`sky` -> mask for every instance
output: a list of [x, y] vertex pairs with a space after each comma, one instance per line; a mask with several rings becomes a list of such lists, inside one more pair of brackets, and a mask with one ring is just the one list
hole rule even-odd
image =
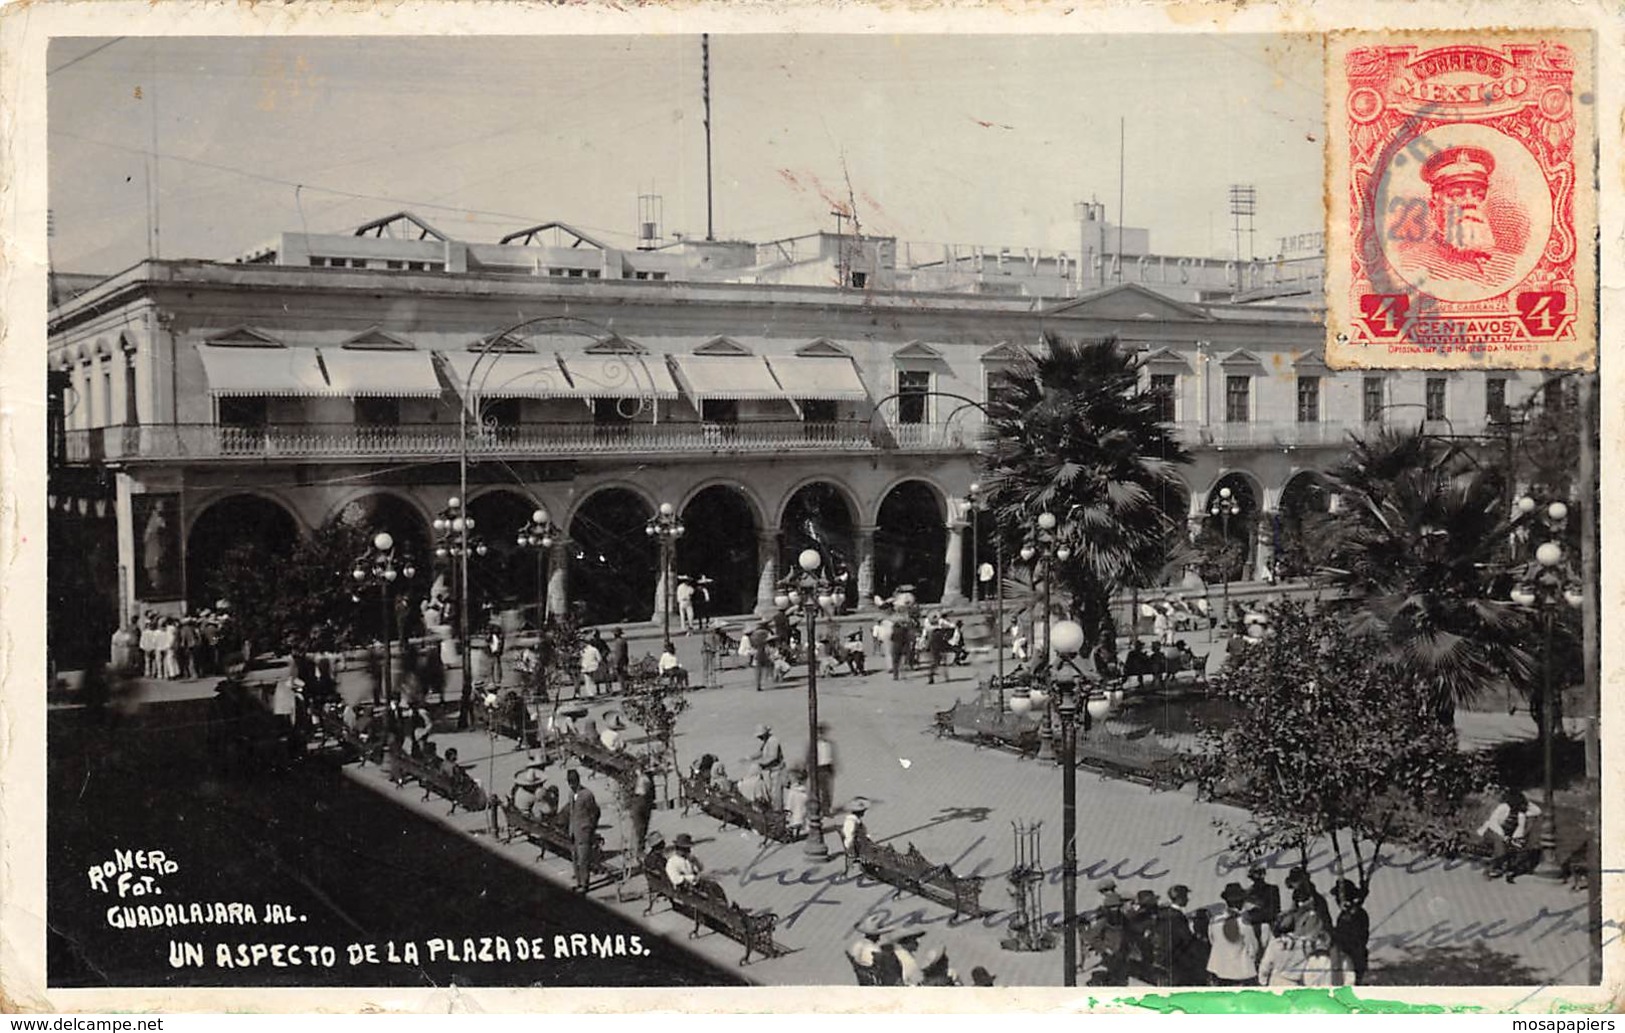
[[[54, 40], [47, 61], [52, 262], [59, 271], [112, 273], [149, 256], [229, 260], [286, 232], [341, 232], [401, 209], [410, 209], [455, 238], [485, 242], [536, 223], [561, 220], [623, 248], [635, 245], [639, 193], [662, 195], [666, 236], [707, 232], [700, 36], [651, 35], [571, 37], [176, 37]], [[1096, 198], [1118, 223], [1121, 159], [1122, 223], [1149, 228], [1158, 254], [1231, 255], [1228, 186], [1245, 182], [1258, 188], [1257, 253], [1273, 255], [1278, 237], [1322, 229], [1323, 105], [1319, 41], [1305, 36], [826, 35], [712, 35], [711, 54], [715, 235], [721, 239], [767, 240], [836, 227], [834, 206], [854, 207], [862, 230], [920, 243], [1078, 250], [1074, 202]]]

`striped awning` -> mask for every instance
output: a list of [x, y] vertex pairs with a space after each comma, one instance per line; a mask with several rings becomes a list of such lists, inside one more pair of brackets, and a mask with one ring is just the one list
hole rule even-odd
[[780, 384], [784, 386], [787, 393], [799, 399], [842, 401], [864, 401], [870, 396], [852, 360], [846, 357], [770, 357], [767, 361]]
[[719, 356], [681, 355], [673, 357], [679, 379], [686, 393], [696, 402], [708, 399], [758, 400], [765, 399], [790, 399], [790, 395], [780, 384], [763, 358], [754, 355]]
[[561, 355], [560, 360], [579, 394], [587, 397], [614, 398], [645, 398], [674, 399], [679, 397], [678, 387], [663, 359], [657, 356], [628, 353], [585, 354], [585, 353]]
[[329, 380], [328, 394], [347, 397], [435, 397], [442, 394], [442, 388], [429, 351], [324, 349], [320, 350]]
[[203, 362], [210, 395], [218, 396], [321, 396], [330, 391], [319, 364], [317, 350], [312, 348], [212, 346], [198, 345], [197, 350]]
[[493, 352], [485, 356], [464, 352], [447, 352], [445, 357], [450, 377], [458, 392], [466, 399], [472, 391], [482, 398], [574, 398], [583, 395], [571, 382], [561, 367], [556, 355], [525, 352]]

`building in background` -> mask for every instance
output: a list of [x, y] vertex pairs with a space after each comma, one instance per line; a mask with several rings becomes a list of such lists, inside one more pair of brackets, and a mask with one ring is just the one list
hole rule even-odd
[[[1318, 474], [1343, 453], [1348, 435], [1382, 423], [1421, 423], [1462, 438], [1490, 434], [1493, 417], [1540, 387], [1539, 374], [1334, 372], [1321, 362], [1318, 253], [1247, 264], [1150, 254], [1149, 233], [1126, 231], [1131, 250], [1089, 257], [919, 246], [856, 233], [817, 233], [763, 244], [685, 240], [641, 250], [615, 249], [560, 222], [518, 230], [494, 244], [456, 241], [408, 212], [341, 234], [288, 234], [234, 262], [152, 260], [54, 298], [48, 337], [56, 427], [54, 432], [51, 617], [58, 655], [104, 644], [118, 614], [210, 607], [225, 588], [211, 580], [225, 551], [248, 540], [275, 551], [337, 518], [387, 529], [423, 563], [433, 555], [432, 521], [468, 471], [468, 506], [491, 548], [469, 571], [478, 597], [496, 607], [523, 605], [541, 594], [595, 622], [647, 620], [661, 598], [656, 550], [643, 525], [662, 502], [676, 505], [689, 530], [677, 547], [675, 571], [713, 578], [714, 611], [740, 614], [770, 606], [775, 582], [801, 548], [816, 546], [847, 574], [857, 602], [912, 582], [926, 601], [965, 599], [973, 576], [963, 494], [976, 477], [979, 410], [1010, 364], [1052, 332], [1067, 340], [1114, 337], [1143, 354], [1145, 383], [1168, 392], [1167, 417], [1196, 456], [1167, 510], [1201, 530], [1214, 492], [1232, 487], [1250, 571], [1273, 570], [1304, 511], [1328, 505]], [[511, 544], [537, 502], [565, 529], [542, 587], [536, 556]]]

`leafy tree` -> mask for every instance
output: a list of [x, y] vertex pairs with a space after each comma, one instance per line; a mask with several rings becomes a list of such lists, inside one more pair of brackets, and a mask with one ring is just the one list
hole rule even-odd
[[1527, 693], [1535, 684], [1536, 660], [1524, 643], [1536, 641], [1533, 615], [1508, 601], [1509, 522], [1500, 473], [1479, 466], [1465, 452], [1420, 432], [1387, 430], [1370, 439], [1353, 439], [1349, 457], [1327, 475], [1332, 489], [1342, 497], [1342, 508], [1315, 521], [1326, 560], [1321, 575], [1350, 594], [1338, 607], [1355, 636], [1374, 648], [1393, 685], [1427, 702], [1442, 725], [1452, 725], [1456, 706], [1475, 699], [1506, 676]]
[[1468, 796], [1488, 786], [1491, 771], [1480, 756], [1459, 752], [1452, 731], [1440, 725], [1424, 699], [1395, 689], [1390, 668], [1343, 619], [1292, 601], [1269, 607], [1270, 633], [1232, 658], [1216, 691], [1236, 707], [1240, 717], [1226, 728], [1204, 728], [1200, 734], [1202, 752], [1189, 759], [1190, 772], [1206, 793], [1231, 796], [1250, 810], [1249, 820], [1228, 825], [1233, 848], [1248, 858], [1286, 850], [1297, 851], [1307, 867], [1310, 851], [1328, 840], [1341, 872], [1356, 872], [1362, 889], [1368, 886], [1383, 848], [1400, 841], [1427, 854], [1452, 854], [1460, 848], [1465, 829], [1459, 818]]
[[1044, 353], [1011, 369], [999, 394], [990, 402], [987, 432], [991, 439], [984, 480], [1006, 556], [1017, 556], [1041, 512], [1052, 512], [1059, 521], [1057, 534], [1073, 553], [1056, 571], [1056, 586], [1070, 596], [1072, 608], [1092, 642], [1108, 624], [1111, 595], [1125, 586], [1149, 583], [1165, 564], [1173, 519], [1162, 509], [1161, 500], [1184, 495], [1175, 470], [1191, 458], [1167, 424], [1159, 422], [1161, 397], [1140, 387], [1140, 361], [1111, 340], [1076, 344], [1048, 334]]

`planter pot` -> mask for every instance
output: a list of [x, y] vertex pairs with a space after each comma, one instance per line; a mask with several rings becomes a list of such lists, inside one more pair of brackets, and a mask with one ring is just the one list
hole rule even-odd
[[1032, 708], [1033, 702], [1028, 693], [1019, 690], [1008, 698], [1008, 702], [1011, 712], [1018, 715], [1026, 715]]

